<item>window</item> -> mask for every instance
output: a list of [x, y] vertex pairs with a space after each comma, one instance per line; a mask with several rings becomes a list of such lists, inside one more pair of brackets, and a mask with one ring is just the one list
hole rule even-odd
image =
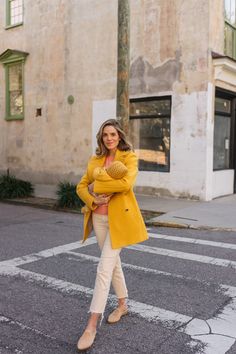
[[225, 0], [225, 54], [230, 57], [236, 59], [236, 0]]
[[23, 0], [6, 0], [7, 2], [7, 8], [6, 6], [7, 12], [7, 27], [11, 27], [15, 26], [20, 25], [23, 23]]
[[214, 170], [229, 169], [233, 167], [233, 154], [234, 132], [233, 134], [234, 126], [234, 111], [233, 107], [234, 103], [234, 99], [228, 96], [224, 96], [221, 92], [221, 94], [218, 93], [218, 95], [215, 99], [215, 109], [214, 132], [214, 155], [213, 166]]
[[0, 61], [5, 65], [6, 91], [5, 95], [6, 99], [6, 120], [23, 119], [24, 117], [24, 100], [23, 83], [24, 65], [25, 59], [28, 53], [23, 52], [9, 49], [0, 55]]
[[170, 127], [171, 105], [171, 101], [170, 97], [155, 98], [151, 97], [152, 98], [131, 99], [130, 104], [130, 137], [135, 150], [139, 159], [139, 170], [146, 171], [157, 171], [168, 172], [170, 168]]
[[6, 93], [8, 98], [7, 111], [7, 117], [10, 118], [23, 118], [23, 67], [21, 62], [17, 63], [16, 63], [9, 65], [6, 66], [7, 75], [6, 76], [8, 85], [7, 86], [7, 91]]

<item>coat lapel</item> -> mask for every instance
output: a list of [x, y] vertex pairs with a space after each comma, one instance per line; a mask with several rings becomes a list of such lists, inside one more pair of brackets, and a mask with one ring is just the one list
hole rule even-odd
[[114, 161], [119, 161], [124, 162], [125, 158], [125, 157], [127, 154], [127, 152], [126, 151], [122, 151], [118, 149], [117, 148], [115, 156]]

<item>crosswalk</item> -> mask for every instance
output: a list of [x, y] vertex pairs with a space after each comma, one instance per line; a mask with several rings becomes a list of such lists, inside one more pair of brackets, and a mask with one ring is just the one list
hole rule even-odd
[[[183, 273], [178, 269], [170, 271], [160, 269], [140, 263], [141, 257], [164, 257], [174, 262], [178, 261], [191, 263], [191, 267], [202, 265], [214, 267], [214, 269], [235, 272], [236, 264], [236, 244], [228, 242], [174, 235], [158, 234], [149, 231], [149, 242], [130, 246], [126, 248], [122, 256], [124, 271], [128, 270], [145, 277], [161, 277], [168, 281], [184, 281], [186, 285], [194, 281], [200, 286], [211, 287], [213, 280], [204, 278], [200, 276]], [[221, 283], [217, 283], [219, 290], [229, 299], [222, 308], [220, 312], [216, 310], [214, 315], [208, 318], [198, 318], [188, 313], [182, 313], [158, 306], [158, 298], [155, 304], [146, 303], [135, 298], [129, 298], [129, 310], [131, 314], [135, 314], [147, 321], [156, 321], [166, 327], [177, 330], [190, 336], [192, 343], [199, 341], [205, 346], [204, 354], [225, 354], [230, 348], [236, 344], [236, 285], [225, 283], [223, 278]], [[79, 241], [55, 247], [31, 254], [7, 260], [0, 262], [0, 275], [4, 276], [15, 277], [47, 287], [66, 294], [83, 294], [91, 299], [93, 284], [88, 286], [64, 280], [27, 269], [27, 264], [37, 263], [39, 261], [45, 261], [61, 255], [69, 262], [78, 262], [85, 261], [95, 265], [99, 262], [99, 257], [94, 249], [96, 241], [95, 237], [90, 237], [84, 245]], [[116, 302], [115, 296], [111, 294], [108, 299], [112, 303]], [[208, 251], [212, 255], [205, 255]], [[230, 252], [229, 258], [226, 253]], [[165, 242], [169, 243], [164, 247]], [[4, 321], [3, 316], [0, 321]], [[191, 246], [190, 250], [187, 245]], [[181, 244], [181, 252], [179, 249]], [[202, 251], [204, 247], [204, 255]]]

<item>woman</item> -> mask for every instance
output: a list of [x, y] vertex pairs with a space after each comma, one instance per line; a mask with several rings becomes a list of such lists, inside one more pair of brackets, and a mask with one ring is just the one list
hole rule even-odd
[[[98, 265], [94, 291], [90, 309], [90, 317], [86, 329], [76, 345], [79, 350], [88, 349], [94, 342], [98, 320], [102, 319], [108, 296], [111, 282], [115, 291], [118, 301], [118, 307], [108, 316], [108, 323], [113, 323], [118, 322], [123, 315], [127, 314], [128, 310], [126, 302], [128, 295], [119, 255], [122, 248], [146, 240], [148, 236], [139, 208], [132, 189], [138, 172], [137, 165], [137, 158], [117, 120], [113, 119], [109, 119], [103, 123], [98, 132], [97, 137], [97, 146], [96, 155], [91, 158], [88, 163], [87, 171], [77, 186], [77, 193], [86, 205], [84, 217], [84, 231], [83, 242], [85, 241], [93, 228], [101, 251], [101, 257]], [[118, 161], [125, 167], [127, 172], [123, 177], [115, 178], [108, 174], [108, 169]], [[99, 166], [99, 173], [94, 173]]]

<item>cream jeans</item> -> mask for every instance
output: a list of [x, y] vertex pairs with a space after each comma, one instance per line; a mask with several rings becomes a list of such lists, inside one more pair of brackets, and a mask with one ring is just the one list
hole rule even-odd
[[93, 221], [93, 225], [97, 240], [101, 251], [101, 255], [97, 269], [97, 272], [93, 296], [89, 312], [96, 313], [101, 313], [103, 319], [103, 314], [106, 304], [110, 288], [111, 282], [116, 294], [117, 298], [124, 298], [128, 297], [128, 294], [125, 282], [125, 280], [121, 265], [120, 256], [119, 256], [121, 249], [112, 249], [110, 240], [108, 220], [108, 215], [102, 215], [93, 213], [92, 217]]

